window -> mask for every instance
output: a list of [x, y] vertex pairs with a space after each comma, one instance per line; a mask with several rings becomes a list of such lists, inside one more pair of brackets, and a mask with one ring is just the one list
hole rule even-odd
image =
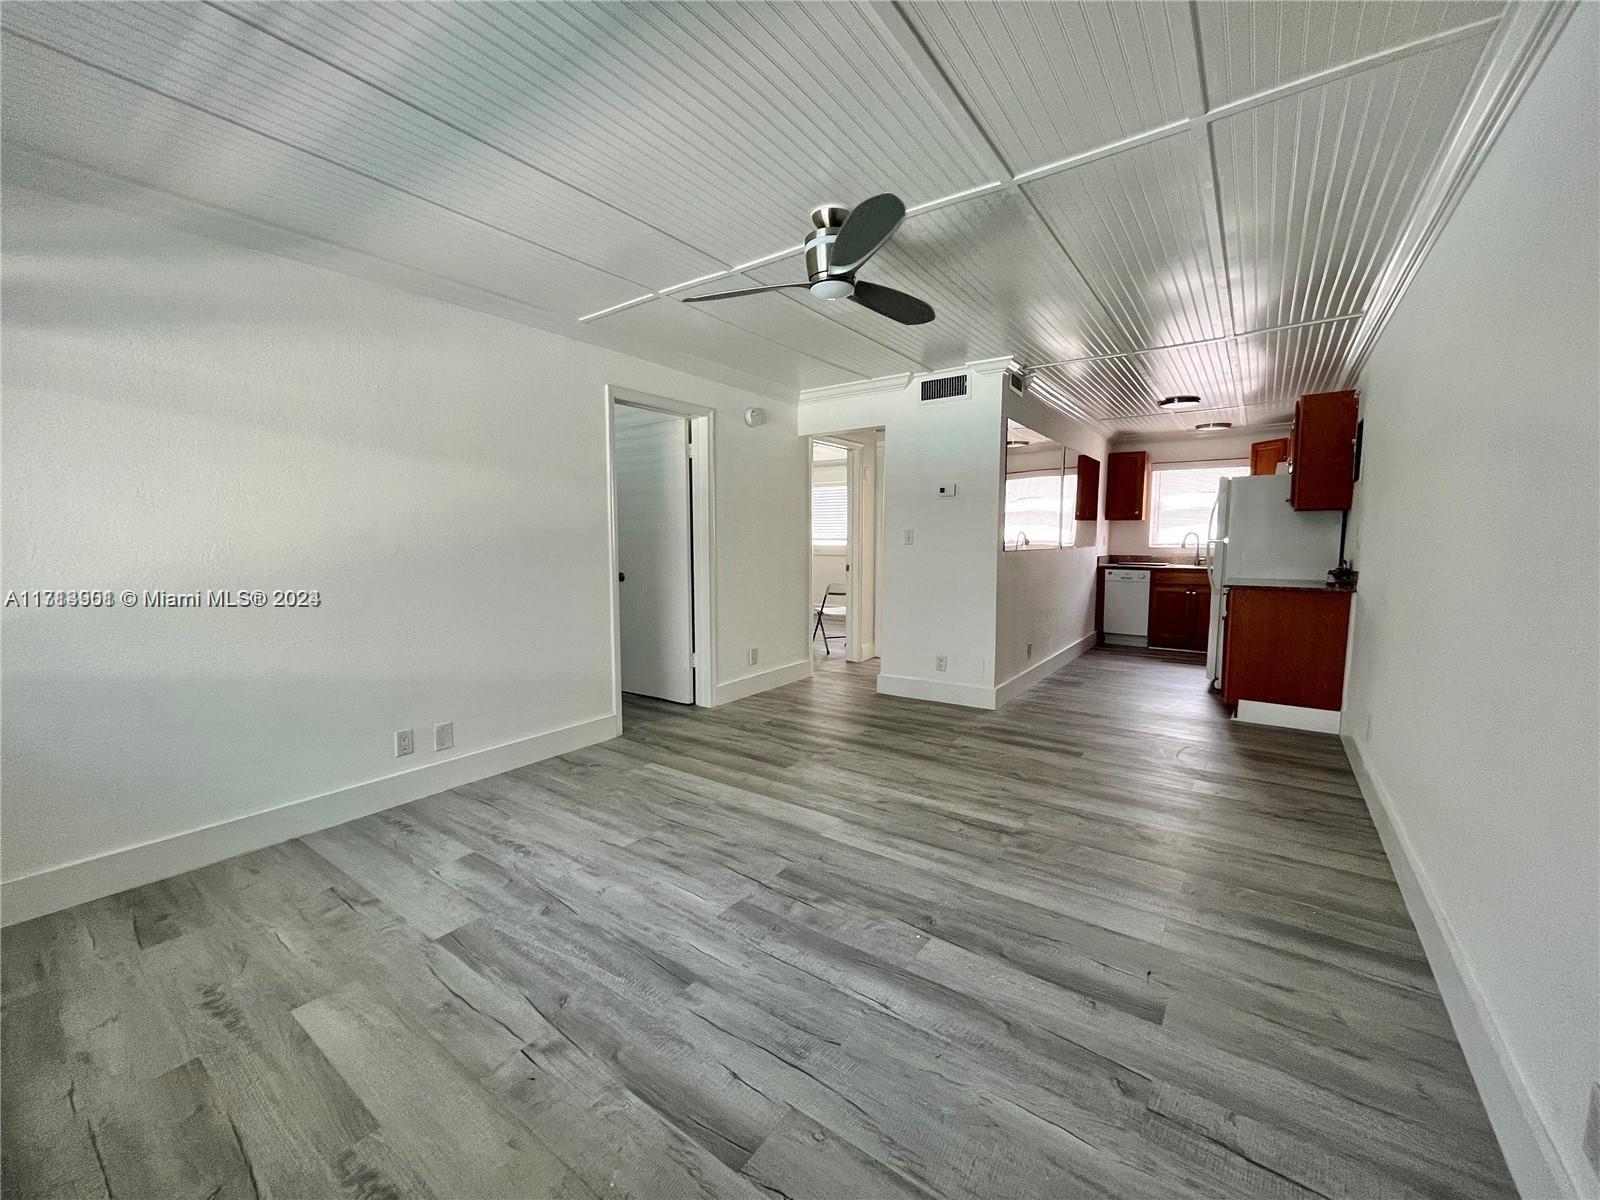
[[1178, 547], [1190, 533], [1197, 535], [1203, 547], [1209, 536], [1211, 514], [1221, 479], [1249, 474], [1247, 464], [1205, 464], [1201, 465], [1163, 466], [1157, 464], [1152, 470], [1153, 514], [1149, 544], [1153, 546]]
[[1062, 474], [1058, 471], [1007, 475], [1005, 482], [1005, 548], [1020, 549], [1054, 548], [1060, 545], [1062, 499]]
[[814, 484], [812, 491], [812, 541], [814, 546], [843, 547], [847, 545], [848, 509], [848, 489], [845, 483]]

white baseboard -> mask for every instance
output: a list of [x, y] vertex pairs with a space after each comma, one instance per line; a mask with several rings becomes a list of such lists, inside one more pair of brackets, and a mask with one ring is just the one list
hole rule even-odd
[[17, 877], [0, 884], [0, 924], [9, 925], [152, 882], [298, 837], [615, 737], [620, 731], [620, 716], [613, 714], [364, 782], [346, 788]]
[[812, 674], [812, 664], [809, 656], [804, 659], [775, 667], [736, 679], [718, 684], [715, 689], [713, 705], [720, 705], [734, 701], [777, 687], [786, 685], [808, 677]]
[[1004, 705], [1080, 656], [1095, 644], [1098, 635], [1094, 630], [1034, 665], [1014, 675], [996, 687], [995, 692], [996, 707]]
[[1342, 738], [1352, 768], [1423, 946], [1453, 1027], [1518, 1190], [1527, 1198], [1578, 1197], [1587, 1194], [1579, 1184], [1578, 1166], [1566, 1164], [1534, 1099], [1525, 1075], [1501, 1033], [1498, 1021], [1470, 966], [1424, 865], [1420, 861], [1388, 792], [1366, 762], [1359, 740], [1346, 733]]
[[940, 681], [917, 677], [894, 676], [880, 673], [877, 679], [877, 692], [882, 694], [990, 710], [996, 708], [995, 689], [987, 685]]
[[1340, 711], [1239, 699], [1234, 719], [1242, 722], [1286, 728], [1336, 734], [1340, 732]]

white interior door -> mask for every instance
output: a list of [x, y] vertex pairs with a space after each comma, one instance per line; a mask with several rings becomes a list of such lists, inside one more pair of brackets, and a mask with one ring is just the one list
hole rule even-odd
[[623, 692], [685, 703], [694, 702], [693, 598], [689, 424], [687, 418], [616, 404], [614, 432], [620, 605], [621, 677]]

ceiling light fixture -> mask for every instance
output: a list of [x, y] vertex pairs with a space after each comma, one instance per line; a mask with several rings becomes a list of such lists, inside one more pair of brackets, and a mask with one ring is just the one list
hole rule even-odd
[[1232, 428], [1232, 422], [1228, 421], [1216, 421], [1214, 422], [1202, 423], [1195, 426], [1195, 431], [1214, 431], [1228, 429]]
[[1176, 410], [1198, 408], [1202, 402], [1200, 396], [1186, 395], [1164, 397], [1158, 401], [1158, 406], [1169, 411]]

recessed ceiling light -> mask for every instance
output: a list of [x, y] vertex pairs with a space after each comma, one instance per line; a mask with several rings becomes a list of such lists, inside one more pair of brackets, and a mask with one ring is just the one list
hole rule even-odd
[[1169, 396], [1161, 399], [1158, 403], [1159, 407], [1169, 410], [1198, 408], [1201, 404], [1201, 398], [1193, 395], [1182, 395], [1178, 396]]
[[1232, 428], [1232, 422], [1228, 421], [1217, 421], [1215, 422], [1201, 423], [1194, 427], [1196, 431], [1212, 431]]

